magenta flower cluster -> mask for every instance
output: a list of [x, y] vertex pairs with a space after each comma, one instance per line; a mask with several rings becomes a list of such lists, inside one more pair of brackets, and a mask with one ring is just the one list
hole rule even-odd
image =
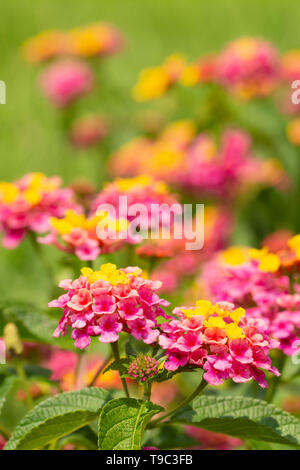
[[157, 281], [146, 280], [141, 275], [141, 269], [130, 267], [118, 270], [115, 265], [109, 263], [101, 266], [100, 271], [94, 271], [89, 268], [82, 268], [82, 276], [74, 281], [69, 279], [61, 281], [59, 285], [68, 292], [48, 304], [52, 307], [62, 308], [64, 312], [53, 337], [63, 336], [67, 333], [68, 327], [73, 328], [72, 337], [75, 341], [75, 346], [83, 350], [91, 343], [91, 337], [98, 336], [101, 343], [112, 343], [118, 340], [120, 332], [124, 331], [130, 334], [135, 338], [149, 344], [156, 342], [160, 332], [158, 328], [157, 318], [161, 316], [167, 318], [162, 306], [166, 306], [170, 304], [158, 296], [155, 291], [161, 287], [161, 283]]
[[237, 383], [249, 382], [253, 378], [264, 389], [267, 385], [264, 372], [260, 369], [279, 375], [278, 371], [274, 368], [268, 355], [270, 349], [277, 347], [277, 341], [271, 340], [260, 325], [259, 321], [246, 317], [244, 309], [240, 308], [235, 309], [233, 304], [222, 302], [213, 305], [208, 301], [201, 300], [197, 302], [195, 307], [188, 308], [184, 307], [177, 308], [172, 312], [178, 317], [162, 325], [164, 333], [159, 336], [159, 344], [167, 353], [166, 369], [172, 371], [187, 365], [204, 369], [203, 377], [210, 385], [218, 385], [230, 378]]
[[279, 340], [279, 348], [287, 355], [293, 355], [299, 352], [300, 346], [299, 342], [300, 328], [300, 293], [297, 284], [295, 284], [295, 293], [289, 294], [289, 277], [284, 275], [277, 276], [273, 273], [259, 270], [258, 260], [249, 260], [235, 266], [224, 263], [217, 257], [204, 266], [201, 274], [200, 281], [208, 296], [215, 301], [225, 300], [247, 308], [247, 316], [253, 318], [263, 326], [268, 335]]

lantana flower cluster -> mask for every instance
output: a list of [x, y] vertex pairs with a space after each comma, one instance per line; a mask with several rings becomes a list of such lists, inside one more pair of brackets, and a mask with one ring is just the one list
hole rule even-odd
[[245, 315], [245, 311], [242, 307], [235, 308], [233, 304], [228, 302], [219, 302], [215, 304], [205, 300], [198, 300], [195, 306], [187, 308], [183, 307], [175, 308], [173, 312], [177, 318], [165, 323], [161, 326], [164, 333], [159, 336], [159, 345], [166, 350], [167, 358], [164, 366], [167, 370], [174, 371], [181, 366], [192, 366], [204, 369], [203, 379], [212, 385], [218, 385], [230, 378], [237, 383], [247, 382], [253, 379], [258, 382], [261, 387], [266, 388], [267, 384], [263, 370], [279, 375], [277, 369], [272, 366], [271, 360], [268, 355], [270, 349], [277, 347], [277, 342], [269, 338], [258, 321]]
[[[97, 213], [98, 209], [105, 206], [107, 204], [114, 209], [117, 217], [127, 218], [130, 222], [138, 215], [141, 220], [145, 217], [145, 226], [149, 228], [152, 226], [156, 228], [162, 225], [164, 221], [163, 217], [164, 213], [169, 214], [170, 208], [173, 204], [178, 204], [176, 197], [170, 193], [168, 186], [164, 182], [155, 180], [150, 176], [145, 174], [130, 178], [118, 178], [112, 182], [105, 185], [102, 191], [96, 196], [92, 205], [92, 213]], [[169, 216], [166, 222], [169, 223]], [[137, 207], [137, 211], [133, 210]]]
[[61, 188], [61, 179], [58, 177], [47, 178], [43, 173], [29, 173], [20, 179], [13, 182], [0, 182], [0, 229], [3, 235], [2, 243], [7, 248], [15, 248], [22, 240], [28, 232], [43, 233], [47, 231], [50, 227], [49, 222], [50, 217], [62, 218], [67, 209], [81, 210], [74, 201], [74, 193], [70, 188], [65, 189]]
[[22, 51], [23, 56], [29, 63], [36, 63], [63, 56], [95, 57], [111, 55], [117, 52], [121, 49], [123, 43], [123, 39], [120, 32], [113, 26], [109, 24], [99, 22], [66, 31], [58, 30], [54, 30], [44, 31], [29, 39], [23, 44]]
[[269, 252], [267, 248], [259, 250], [242, 247], [232, 247], [208, 262], [203, 268], [198, 280], [198, 284], [202, 292], [215, 301], [222, 300], [233, 302], [238, 305], [247, 307], [247, 315], [263, 324], [267, 334], [279, 340], [279, 347], [286, 355], [295, 355], [300, 349], [300, 294], [298, 285], [292, 281], [299, 271], [299, 260], [300, 237], [296, 236], [289, 241], [286, 250], [281, 250], [277, 253]]
[[[202, 57], [189, 64], [182, 62], [179, 75], [176, 81], [188, 86], [206, 83], [214, 83], [220, 85], [241, 99], [247, 99], [269, 96], [280, 83], [281, 75], [280, 58], [275, 46], [270, 42], [254, 37], [240, 37], [227, 45], [224, 49], [217, 53]], [[167, 92], [172, 82], [168, 77], [163, 66], [150, 69], [144, 69], [140, 74], [139, 80], [134, 90], [134, 97], [139, 100], [148, 100], [158, 98]]]
[[73, 281], [69, 279], [61, 281], [59, 285], [67, 292], [49, 304], [50, 307], [57, 307], [63, 309], [63, 315], [53, 336], [66, 335], [68, 327], [72, 327], [72, 337], [75, 342], [75, 346], [84, 350], [90, 343], [92, 337], [98, 337], [101, 343], [112, 343], [118, 340], [120, 332], [124, 331], [130, 334], [135, 338], [149, 344], [155, 343], [160, 333], [157, 321], [158, 317], [167, 317], [162, 307], [166, 307], [170, 304], [156, 294], [157, 289], [161, 286], [161, 282], [144, 279], [141, 275], [141, 269], [134, 267], [130, 267], [123, 269], [118, 269], [114, 264], [108, 263], [101, 266], [99, 271], [95, 271], [90, 268], [82, 268], [80, 277]]
[[[59, 250], [75, 254], [80, 260], [94, 260], [101, 254], [110, 253], [122, 247], [126, 242], [131, 243], [135, 243], [134, 239], [130, 237], [128, 230], [128, 221], [125, 219], [111, 219], [108, 214], [96, 216], [87, 217], [83, 214], [79, 214], [69, 209], [64, 218], [58, 218], [52, 217], [50, 220], [51, 230], [49, 234], [37, 240], [41, 243], [56, 246]], [[97, 232], [98, 225], [102, 222], [105, 226], [106, 236], [101, 238]]]
[[212, 135], [204, 133], [196, 134], [195, 128], [191, 122], [186, 121], [173, 124], [164, 130], [157, 140], [143, 138], [134, 140], [118, 151], [112, 157], [110, 168], [114, 175], [123, 176], [146, 173], [191, 192], [223, 197], [236, 194], [253, 185], [267, 185], [285, 187], [290, 182], [279, 161], [274, 159], [260, 160], [253, 155], [251, 147], [252, 143], [250, 135], [240, 130], [228, 130], [223, 133], [219, 149]]

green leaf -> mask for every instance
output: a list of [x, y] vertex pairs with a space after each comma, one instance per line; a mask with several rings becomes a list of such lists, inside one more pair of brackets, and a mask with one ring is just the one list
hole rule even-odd
[[293, 446], [300, 446], [300, 421], [289, 413], [285, 412], [271, 404], [261, 400], [241, 397], [227, 397], [203, 396], [197, 398], [189, 405], [171, 418], [171, 422], [197, 426], [208, 430], [227, 434], [244, 439], [250, 439], [262, 441], [271, 442]]
[[126, 375], [127, 375], [128, 367], [131, 361], [129, 358], [120, 358], [122, 359], [115, 360], [112, 362], [104, 369], [103, 374], [111, 370], [118, 371], [120, 371], [119, 372], [121, 376]]
[[27, 450], [41, 448], [53, 440], [60, 438], [81, 428], [97, 417], [102, 406], [111, 398], [111, 394], [107, 390], [96, 388], [86, 388], [79, 391], [67, 392], [45, 400], [28, 413], [17, 427], [6, 445], [5, 450], [16, 450], [20, 449]]
[[109, 401], [102, 409], [99, 417], [98, 438], [98, 446], [100, 450], [137, 450], [141, 449], [141, 441], [145, 428], [151, 417], [163, 410], [161, 407], [150, 402], [128, 398], [120, 398]]
[[8, 395], [12, 389], [13, 386], [19, 378], [13, 376], [11, 377], [6, 377], [2, 382], [0, 386], [0, 416]]
[[149, 381], [150, 382], [158, 382], [160, 383], [171, 379], [176, 375], [179, 373], [186, 372], [193, 372], [196, 370], [195, 367], [188, 365], [189, 366], [179, 367], [174, 371], [168, 371], [168, 370], [164, 368], [160, 369], [158, 374], [154, 375]]
[[137, 354], [129, 340], [125, 344], [124, 348], [127, 356], [137, 357], [136, 356]]
[[82, 447], [91, 450], [98, 450], [97, 443], [97, 434], [93, 432], [89, 426], [83, 428], [60, 439], [57, 448], [62, 449], [67, 445], [70, 444], [76, 445], [76, 447]]

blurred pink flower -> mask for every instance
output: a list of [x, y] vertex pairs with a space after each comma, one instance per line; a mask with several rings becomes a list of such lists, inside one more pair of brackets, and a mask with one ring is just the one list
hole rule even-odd
[[64, 59], [50, 65], [43, 71], [39, 78], [40, 87], [47, 98], [51, 101], [54, 106], [61, 108], [67, 107], [69, 105], [77, 98], [88, 93], [92, 88], [94, 81], [94, 75], [88, 64], [82, 61], [73, 59]]
[[289, 279], [287, 275], [282, 275], [280, 271], [275, 273], [261, 270], [259, 261], [255, 259], [241, 259], [239, 263], [232, 265], [225, 261], [221, 254], [202, 266], [202, 271], [197, 281], [201, 291], [214, 301], [225, 300], [247, 308], [247, 316], [253, 319], [264, 328], [267, 334], [279, 341], [278, 347], [287, 355], [295, 355], [299, 350], [300, 324], [300, 293], [297, 285], [295, 285], [295, 294], [289, 294]]
[[16, 248], [28, 231], [39, 233], [44, 233], [50, 228], [49, 219], [51, 217], [62, 218], [67, 209], [81, 210], [80, 206], [74, 201], [74, 192], [70, 189], [65, 189], [61, 188], [61, 179], [57, 177], [48, 178], [41, 173], [30, 173], [12, 183], [4, 182], [0, 182], [0, 229], [3, 234], [3, 245], [7, 248]]
[[248, 99], [255, 97], [263, 97], [270, 94], [278, 84], [279, 80], [279, 59], [278, 54], [273, 44], [257, 38], [247, 37], [241, 37], [229, 44], [220, 54], [216, 62], [216, 76], [218, 81], [232, 92], [241, 98]]
[[278, 159], [258, 159], [252, 149], [252, 140], [249, 133], [236, 129], [226, 129], [221, 136], [219, 145], [214, 136], [209, 133], [201, 133], [197, 135], [194, 127], [191, 122], [183, 121], [169, 125], [155, 140], [148, 138], [136, 138], [117, 151], [112, 157], [110, 164], [110, 168], [114, 175], [126, 176], [130, 175], [147, 174], [158, 180], [162, 180], [194, 195], [223, 198], [236, 197], [239, 193], [244, 193], [252, 187], [273, 186], [286, 189], [290, 183], [290, 179]]
[[76, 147], [81, 148], [86, 148], [94, 146], [102, 140], [106, 136], [108, 132], [108, 128], [106, 120], [100, 116], [96, 115], [91, 115], [81, 118], [77, 119], [72, 125], [70, 133], [70, 140], [72, 144]]

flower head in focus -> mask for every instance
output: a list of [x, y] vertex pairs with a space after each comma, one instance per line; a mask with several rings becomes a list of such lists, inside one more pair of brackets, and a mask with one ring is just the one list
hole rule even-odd
[[168, 370], [175, 370], [179, 367], [187, 365], [204, 369], [203, 377], [210, 385], [218, 385], [230, 378], [235, 382], [240, 383], [247, 382], [253, 379], [263, 388], [267, 387], [264, 373], [261, 369], [271, 372], [279, 376], [279, 372], [272, 366], [268, 352], [278, 344], [270, 338], [254, 319], [248, 318], [244, 309], [240, 307], [236, 308], [233, 304], [225, 301], [214, 304], [206, 300], [199, 300], [194, 307], [179, 307], [174, 309], [173, 313], [178, 318], [162, 325], [163, 334], [159, 336], [159, 345], [166, 350], [167, 360], [163, 366]]
[[59, 286], [67, 291], [57, 299], [49, 303], [49, 307], [57, 307], [63, 309], [63, 315], [53, 336], [66, 335], [68, 327], [72, 327], [72, 337], [75, 342], [75, 346], [84, 350], [90, 343], [92, 337], [97, 336], [102, 343], [110, 343], [118, 341], [119, 334], [124, 331], [147, 344], [156, 344], [159, 333], [157, 318], [161, 316], [167, 317], [162, 307], [170, 305], [155, 293], [161, 284], [157, 281], [145, 280], [141, 275], [141, 270], [136, 267], [128, 267], [124, 269], [117, 269], [116, 265], [109, 263], [102, 265], [97, 272], [89, 268], [82, 268], [80, 277], [74, 281], [69, 279], [61, 281]]

